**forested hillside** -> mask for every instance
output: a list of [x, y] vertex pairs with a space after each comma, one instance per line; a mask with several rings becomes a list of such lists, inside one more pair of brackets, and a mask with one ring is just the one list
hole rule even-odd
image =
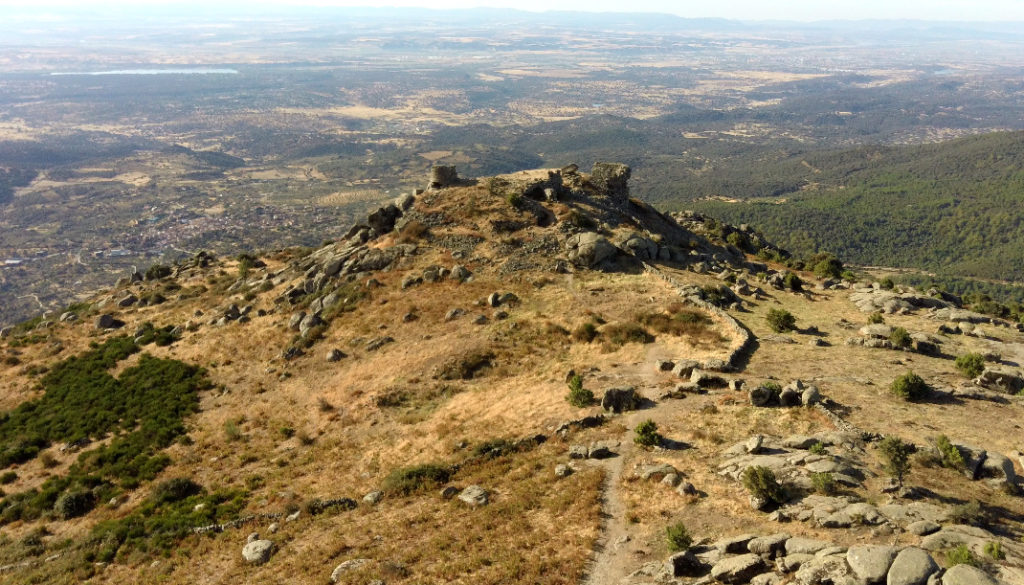
[[[791, 156], [765, 165], [750, 164], [741, 168], [717, 169], [697, 180], [693, 202], [677, 200], [666, 207], [692, 207], [733, 223], [752, 223], [765, 232], [769, 238], [798, 253], [827, 250], [853, 263], [913, 267], [950, 275], [1009, 280], [1024, 280], [1024, 232], [1021, 228], [1024, 198], [1024, 132], [988, 134], [927, 146], [856, 149]], [[777, 176], [789, 176], [789, 185], [780, 188]], [[749, 197], [735, 187], [746, 186]]]

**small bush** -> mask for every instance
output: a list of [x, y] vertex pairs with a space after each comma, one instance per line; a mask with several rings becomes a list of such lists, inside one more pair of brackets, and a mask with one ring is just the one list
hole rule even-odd
[[820, 494], [829, 496], [834, 495], [837, 491], [837, 484], [832, 473], [826, 472], [815, 472], [811, 474], [810, 478], [815, 491]]
[[515, 192], [510, 192], [506, 198], [506, 202], [512, 207], [518, 209], [522, 205], [523, 199], [519, 193]]
[[398, 243], [413, 243], [421, 240], [427, 237], [429, 230], [427, 226], [421, 222], [416, 220], [412, 220], [407, 223], [398, 231]]
[[939, 435], [936, 439], [936, 447], [939, 452], [940, 460], [942, 466], [960, 471], [964, 470], [966, 463], [962, 454], [956, 446], [952, 444], [946, 435]]
[[770, 309], [766, 318], [771, 329], [777, 333], [784, 333], [796, 330], [796, 320], [794, 316], [786, 310], [778, 309]]
[[905, 443], [899, 438], [894, 436], [890, 436], [882, 440], [879, 445], [879, 449], [883, 459], [883, 468], [890, 476], [897, 480], [898, 484], [902, 487], [904, 477], [911, 469], [910, 456], [914, 449], [912, 445]]
[[157, 485], [154, 489], [151, 498], [156, 504], [162, 504], [176, 502], [180, 501], [197, 494], [201, 493], [202, 487], [198, 484], [189, 478], [183, 477], [179, 477], [166, 480]]
[[884, 290], [891, 290], [896, 286], [892, 278], [886, 277], [880, 281], [880, 287]]
[[914, 401], [925, 398], [930, 393], [930, 388], [922, 378], [912, 372], [907, 373], [895, 379], [890, 386], [890, 390], [895, 394], [905, 400]]
[[619, 323], [605, 326], [602, 331], [602, 335], [608, 342], [614, 346], [620, 346], [629, 343], [638, 343], [643, 344], [652, 343], [655, 339], [642, 325], [635, 323]]
[[833, 256], [829, 255], [815, 264], [814, 263], [813, 270], [814, 274], [819, 278], [831, 278], [835, 279], [841, 277], [844, 269], [842, 262]]
[[884, 318], [881, 312], [876, 312], [869, 315], [868, 320], [868, 324], [884, 324]]
[[573, 341], [591, 343], [598, 335], [598, 331], [596, 325], [592, 322], [588, 322], [581, 325], [574, 330], [572, 334]]
[[802, 290], [803, 282], [797, 274], [793, 272], [788, 272], [783, 279], [783, 283], [785, 287], [795, 292], [798, 292]]
[[158, 280], [171, 275], [172, 271], [170, 266], [159, 264], [153, 264], [145, 271], [145, 280]]
[[742, 475], [742, 485], [755, 497], [776, 505], [784, 503], [785, 499], [785, 494], [783, 488], [778, 482], [773, 471], [767, 467], [759, 466], [752, 466], [745, 469]]
[[992, 559], [997, 561], [1005, 559], [1005, 553], [1002, 549], [1000, 541], [988, 541], [984, 547], [984, 553]]
[[661, 435], [657, 432], [658, 426], [652, 420], [648, 419], [638, 424], [635, 430], [635, 435], [634, 442], [639, 445], [644, 446], [655, 446], [661, 443]]
[[950, 510], [949, 519], [952, 523], [965, 525], [980, 526], [985, 524], [987, 519], [985, 511], [981, 504], [977, 499], [970, 502], [955, 506]]
[[584, 388], [582, 378], [579, 374], [574, 374], [568, 383], [569, 391], [567, 399], [570, 404], [578, 408], [583, 408], [591, 405], [595, 401], [595, 397], [591, 391]]
[[809, 452], [816, 455], [823, 455], [827, 454], [827, 450], [824, 444], [819, 441], [813, 445], [809, 448]]
[[896, 327], [890, 332], [889, 340], [892, 344], [894, 348], [901, 349], [905, 349], [911, 347], [913, 341], [910, 335], [906, 329], [901, 327]]
[[670, 552], [680, 552], [688, 549], [692, 544], [692, 538], [684, 524], [679, 522], [666, 527], [666, 537], [668, 548]]
[[967, 353], [956, 358], [955, 362], [955, 366], [962, 374], [968, 378], [974, 378], [980, 376], [984, 370], [985, 366], [985, 360], [983, 355], [979, 353]]
[[7, 485], [12, 483], [18, 479], [17, 473], [13, 471], [5, 471], [0, 477], [0, 485]]
[[970, 549], [965, 544], [960, 544], [946, 552], [946, 558], [948, 566], [951, 567], [962, 564], [973, 566], [977, 566], [979, 564], [978, 560]]
[[422, 464], [415, 466], [400, 468], [393, 471], [385, 478], [382, 484], [383, 491], [391, 494], [408, 495], [445, 484], [451, 478], [452, 472], [450, 468], [436, 464]]
[[237, 441], [242, 440], [244, 436], [237, 422], [231, 420], [224, 422], [224, 430], [226, 438], [230, 441]]
[[63, 493], [57, 499], [54, 505], [54, 512], [60, 518], [65, 520], [81, 516], [92, 510], [95, 505], [95, 497], [90, 491], [82, 490]]

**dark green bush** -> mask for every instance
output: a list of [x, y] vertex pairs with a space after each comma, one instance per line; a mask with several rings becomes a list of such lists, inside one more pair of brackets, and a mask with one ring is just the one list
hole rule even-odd
[[745, 469], [742, 475], [742, 484], [752, 496], [763, 500], [771, 504], [778, 505], [784, 503], [786, 499], [784, 490], [778, 482], [774, 473], [771, 469], [763, 466], [752, 466]]
[[769, 325], [772, 330], [777, 333], [782, 333], [794, 331], [796, 327], [796, 319], [792, 314], [785, 310], [781, 309], [770, 309], [766, 318]]
[[159, 264], [153, 264], [145, 271], [145, 280], [157, 280], [171, 276], [172, 270], [170, 266]]
[[594, 340], [598, 335], [597, 326], [592, 322], [586, 322], [578, 327], [573, 331], [572, 336], [575, 341], [584, 342], [588, 343]]
[[60, 518], [65, 520], [81, 516], [92, 510], [95, 505], [95, 497], [90, 491], [82, 490], [76, 490], [63, 493], [57, 499], [54, 505], [54, 513]]
[[662, 438], [658, 432], [658, 428], [656, 423], [649, 419], [638, 424], [635, 430], [635, 434], [634, 443], [644, 446], [655, 446], [660, 444]]
[[936, 445], [942, 466], [960, 471], [965, 468], [966, 463], [960, 450], [954, 445], [950, 441], [945, 435], [939, 435], [936, 439]]
[[803, 287], [803, 282], [797, 274], [793, 272], [787, 272], [783, 280], [783, 285], [790, 290], [797, 292], [801, 291]]
[[906, 329], [901, 327], [896, 327], [890, 332], [889, 340], [892, 344], [894, 348], [903, 349], [909, 348], [912, 344], [913, 341], [910, 335]]
[[155, 503], [160, 504], [176, 502], [197, 494], [201, 493], [202, 487], [198, 484], [189, 478], [181, 477], [169, 479], [158, 484], [154, 489], [152, 493], [151, 498]]
[[988, 519], [985, 509], [978, 500], [973, 500], [969, 502], [955, 506], [949, 512], [949, 521], [955, 524], [978, 526], [982, 526], [986, 524]]
[[984, 370], [985, 366], [985, 360], [982, 354], [978, 353], [967, 353], [956, 358], [955, 363], [955, 367], [965, 376], [969, 378], [974, 378], [980, 376]]
[[928, 396], [930, 389], [926, 382], [919, 376], [911, 372], [907, 373], [895, 379], [890, 385], [890, 389], [893, 393], [902, 398], [909, 401], [914, 401], [922, 399]]
[[692, 539], [686, 527], [681, 521], [666, 527], [666, 537], [668, 548], [670, 552], [679, 552], [687, 550], [692, 544]]
[[868, 318], [868, 324], [884, 324], [884, 319], [883, 314], [879, 312], [875, 312], [870, 314]]
[[897, 480], [898, 484], [902, 487], [904, 477], [911, 469], [910, 456], [914, 450], [913, 446], [904, 442], [896, 436], [890, 436], [882, 440], [879, 444], [879, 450], [883, 460], [883, 468], [890, 476]]
[[813, 445], [809, 448], [809, 452], [813, 454], [819, 455], [823, 455], [827, 454], [827, 450], [825, 445], [819, 441]]
[[0, 485], [7, 485], [17, 480], [18, 476], [16, 472], [12, 471], [5, 471], [0, 477]]
[[896, 286], [892, 278], [887, 277], [880, 280], [880, 287], [885, 290], [891, 290]]
[[582, 378], [579, 374], [575, 374], [570, 379], [568, 383], [569, 391], [567, 398], [570, 404], [578, 408], [583, 408], [589, 406], [594, 403], [595, 398], [592, 392], [584, 388]]
[[452, 470], [448, 467], [437, 464], [423, 464], [414, 466], [400, 468], [393, 471], [385, 478], [382, 484], [383, 491], [391, 494], [408, 495], [420, 492], [427, 489], [436, 487], [448, 482], [452, 474]]
[[811, 481], [815, 491], [820, 494], [828, 496], [834, 495], [837, 491], [837, 484], [832, 473], [828, 472], [813, 472], [810, 476]]

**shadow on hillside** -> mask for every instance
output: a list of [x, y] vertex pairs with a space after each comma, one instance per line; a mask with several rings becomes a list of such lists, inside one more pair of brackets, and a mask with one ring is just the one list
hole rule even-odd
[[673, 439], [668, 438], [663, 436], [661, 441], [660, 446], [666, 450], [679, 451], [687, 450], [693, 448], [691, 444]]

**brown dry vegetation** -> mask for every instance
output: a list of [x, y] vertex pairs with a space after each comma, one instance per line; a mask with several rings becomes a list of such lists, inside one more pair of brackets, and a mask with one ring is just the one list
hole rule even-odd
[[[133, 553], [99, 569], [73, 554], [28, 570], [0, 574], [0, 582], [78, 582], [94, 572], [93, 582], [325, 582], [334, 566], [347, 559], [372, 559], [343, 582], [434, 583], [576, 583], [586, 570], [601, 529], [601, 487], [607, 468], [587, 463], [566, 479], [555, 479], [553, 467], [566, 461], [567, 442], [550, 434], [559, 423], [598, 411], [569, 406], [565, 377], [570, 368], [583, 373], [585, 386], [598, 394], [607, 387], [632, 384], [650, 399], [679, 381], [653, 368], [654, 360], [721, 358], [736, 344], [720, 317], [682, 306], [674, 289], [650, 273], [550, 272], [550, 257], [538, 256], [537, 267], [502, 273], [505, 262], [545, 236], [531, 212], [514, 208], [481, 186], [428, 194], [417, 201], [416, 212], [444, 217], [440, 227], [410, 226], [372, 245], [416, 242], [418, 253], [373, 276], [383, 286], [369, 289], [359, 280], [360, 298], [335, 317], [306, 356], [287, 362], [280, 354], [295, 334], [286, 327], [293, 308], [273, 301], [286, 287], [277, 283], [246, 301], [241, 290], [229, 291], [239, 272], [233, 260], [178, 280], [183, 289], [203, 285], [209, 290], [187, 299], [114, 311], [130, 332], [147, 320], [159, 326], [194, 321], [203, 324], [170, 347], [146, 346], [146, 352], [206, 366], [215, 388], [202, 393], [200, 412], [187, 421], [190, 442], [167, 449], [174, 462], [160, 477], [186, 476], [209, 488], [234, 488], [248, 491], [247, 512], [285, 512], [316, 498], [363, 497], [396, 468], [422, 463], [462, 464], [451, 483], [459, 488], [478, 483], [491, 491], [491, 504], [477, 509], [441, 499], [435, 489], [341, 512], [302, 516], [270, 536], [265, 522], [216, 535], [188, 537], [164, 559]], [[810, 347], [808, 334], [794, 333], [795, 345], [762, 340], [740, 376], [748, 381], [804, 379], [848, 410], [848, 420], [869, 431], [897, 435], [921, 445], [939, 433], [1009, 454], [1019, 447], [1021, 405], [973, 401], [954, 404], [907, 403], [887, 392], [891, 379], [911, 368], [932, 383], [952, 385], [960, 379], [950, 359], [844, 345], [843, 319], [859, 327], [867, 321], [841, 291], [769, 292], [767, 300], [745, 302], [749, 310], [733, 314], [761, 338], [772, 334], [764, 317], [773, 307], [791, 311], [802, 329], [815, 325], [831, 347]], [[661, 435], [689, 446], [682, 450], [634, 451], [624, 457], [622, 478], [611, 488], [621, 489], [639, 559], [663, 557], [663, 526], [681, 519], [698, 539], [776, 530], [761, 514], [750, 510], [741, 486], [716, 474], [722, 449], [755, 433], [781, 435], [831, 430], [831, 424], [814, 409], [753, 409], [742, 394], [724, 390], [663, 403], [592, 430], [570, 434], [573, 444], [606, 438], [628, 441], [639, 417], [656, 419]], [[37, 394], [31, 369], [86, 350], [90, 341], [102, 339], [87, 313], [79, 323], [53, 325], [42, 341], [19, 348], [19, 365], [0, 366], [0, 402], [6, 409]], [[1021, 516], [1022, 502], [943, 470], [915, 466], [907, 480], [959, 502], [978, 497]], [[149, 494], [145, 484], [117, 507], [102, 505], [83, 519], [47, 523], [47, 545], [84, 538], [95, 522], [125, 516]], [[670, 462], [707, 496], [683, 497], [657, 484], [630, 480], [631, 469], [652, 462]], [[1005, 329], [981, 329], [992, 338], [947, 338], [946, 353], [988, 349], [1002, 339], [1004, 356], [1019, 362], [1021, 335]], [[550, 436], [540, 447], [481, 462], [470, 462], [472, 449], [488, 440], [524, 438], [539, 434]], [[450, 280], [401, 289], [402, 279], [431, 265], [468, 265], [475, 277], [462, 285]], [[76, 455], [51, 450], [58, 466], [46, 470], [38, 460], [21, 465], [8, 493], [33, 487], [67, 468]], [[238, 551], [252, 529], [276, 541], [279, 550], [267, 565], [253, 568], [242, 561]], [[232, 302], [269, 312], [246, 323], [206, 324]], [[442, 237], [478, 235], [482, 242], [465, 258], [455, 259]], [[483, 300], [493, 292], [513, 292], [519, 299], [500, 320]], [[934, 331], [935, 323], [918, 316], [892, 316], [886, 322], [914, 331]], [[267, 259], [269, 268], [252, 270], [251, 281], [286, 268], [294, 257], [284, 253]], [[700, 285], [721, 284], [716, 278], [662, 267], [680, 281]], [[22, 538], [39, 524], [17, 522], [1, 529], [12, 541]], [[588, 207], [561, 203], [547, 206], [561, 220]], [[590, 344], [569, 333], [589, 321], [599, 334]], [[646, 329], [650, 340], [613, 339], [616, 330]], [[386, 334], [396, 340], [375, 351], [366, 350], [366, 341]], [[108, 312], [122, 291], [110, 291], [96, 301]], [[494, 222], [523, 222], [526, 227], [504, 235]], [[322, 358], [333, 347], [348, 355], [336, 364]], [[447, 322], [444, 314], [458, 306], [467, 314]], [[64, 347], [55, 355], [48, 342], [59, 339]], [[872, 479], [860, 495], [874, 499]], [[477, 314], [489, 317], [485, 325], [471, 323]], [[865, 528], [855, 538], [877, 540]], [[797, 524], [792, 532], [820, 533]]]

